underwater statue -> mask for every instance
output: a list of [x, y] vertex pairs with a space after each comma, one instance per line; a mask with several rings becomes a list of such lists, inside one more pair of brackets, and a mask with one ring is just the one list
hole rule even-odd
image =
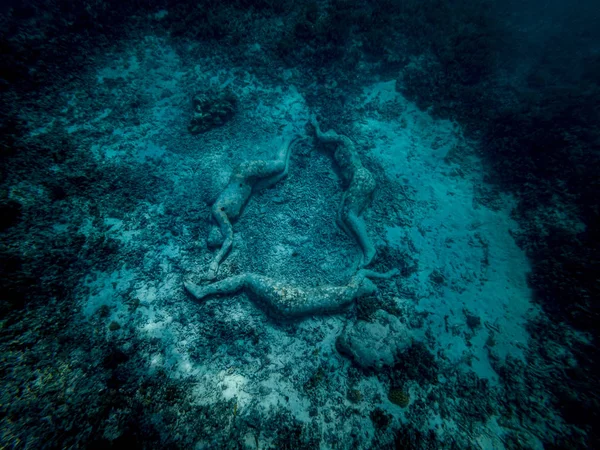
[[365, 209], [371, 204], [376, 183], [372, 173], [365, 168], [357, 154], [353, 142], [346, 136], [337, 134], [333, 129], [323, 133], [315, 116], [311, 116], [311, 120], [317, 139], [323, 143], [335, 145], [334, 159], [340, 170], [342, 178], [348, 187], [344, 192], [337, 216], [337, 224], [348, 236], [355, 239], [362, 249], [362, 259], [359, 267], [364, 268], [371, 263], [376, 253], [375, 248], [368, 235], [364, 221], [361, 216]]
[[388, 279], [400, 273], [396, 268], [383, 274], [362, 268], [350, 280], [347, 285], [339, 286], [326, 285], [315, 287], [306, 287], [292, 286], [268, 277], [251, 273], [233, 276], [224, 279], [207, 285], [198, 285], [188, 281], [184, 282], [185, 289], [194, 297], [199, 300], [214, 295], [227, 295], [242, 291], [247, 292], [252, 301], [272, 315], [285, 318], [298, 318], [318, 314], [323, 314], [339, 312], [351, 305], [353, 301], [362, 297], [374, 294], [377, 290], [376, 285], [369, 279]]
[[[240, 215], [252, 192], [268, 187], [276, 183], [287, 175], [292, 147], [298, 142], [299, 138], [287, 139], [284, 142], [275, 160], [258, 160], [242, 162], [236, 167], [230, 177], [229, 182], [211, 207], [212, 216], [222, 235], [219, 248], [210, 265], [208, 272], [204, 277], [208, 280], [214, 280], [220, 265], [232, 247], [233, 239], [233, 228], [232, 224]], [[214, 235], [216, 230], [211, 230], [209, 237], [209, 244], [218, 240]]]

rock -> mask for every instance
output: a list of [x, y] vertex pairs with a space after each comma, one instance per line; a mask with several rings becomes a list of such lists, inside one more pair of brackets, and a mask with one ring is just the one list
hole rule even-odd
[[221, 91], [214, 89], [209, 90], [197, 93], [193, 98], [193, 116], [188, 127], [189, 133], [196, 134], [203, 133], [212, 129], [223, 125], [233, 117], [237, 110], [238, 101], [234, 94], [228, 90]]
[[398, 318], [382, 310], [378, 310], [374, 315], [374, 322], [358, 321], [352, 325], [346, 327], [337, 340], [336, 345], [339, 352], [348, 356], [360, 367], [379, 370], [387, 366], [393, 366], [396, 362], [398, 356], [412, 344], [411, 336], [405, 325], [400, 322]]

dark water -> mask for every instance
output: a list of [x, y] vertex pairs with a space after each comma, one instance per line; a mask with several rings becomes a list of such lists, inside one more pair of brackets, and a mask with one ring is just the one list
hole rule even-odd
[[0, 448], [68, 448], [487, 449], [598, 448], [598, 398], [599, 199], [600, 7], [596, 2], [381, 1], [205, 1], [195, 2], [4, 2], [0, 8], [0, 284]]

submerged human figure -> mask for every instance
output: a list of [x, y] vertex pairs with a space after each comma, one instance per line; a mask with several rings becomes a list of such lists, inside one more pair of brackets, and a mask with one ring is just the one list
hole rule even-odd
[[304, 287], [291, 286], [268, 277], [251, 273], [234, 276], [203, 286], [186, 281], [184, 285], [187, 291], [198, 300], [213, 295], [227, 295], [243, 290], [251, 294], [251, 299], [270, 314], [286, 318], [298, 318], [310, 315], [340, 312], [358, 298], [374, 294], [378, 290], [370, 279], [378, 278], [383, 279], [391, 278], [399, 273], [396, 268], [383, 274], [362, 268], [351, 279], [347, 285], [341, 286], [326, 285], [317, 287]]
[[[221, 263], [225, 258], [232, 246], [233, 240], [233, 229], [232, 222], [238, 218], [253, 191], [271, 186], [287, 175], [292, 147], [298, 142], [298, 138], [292, 139], [288, 138], [284, 142], [275, 160], [259, 160], [242, 162], [233, 171], [228, 184], [211, 207], [211, 213], [222, 236], [222, 241], [219, 242], [220, 246], [210, 265], [205, 278], [211, 281], [215, 278]], [[215, 242], [214, 231], [210, 230], [209, 240]]]
[[368, 235], [364, 221], [361, 216], [365, 209], [371, 204], [376, 183], [372, 173], [365, 168], [357, 154], [353, 143], [347, 136], [338, 134], [332, 130], [323, 133], [314, 115], [310, 118], [317, 138], [320, 142], [335, 144], [334, 159], [339, 167], [343, 179], [348, 185], [343, 195], [336, 219], [339, 227], [348, 235], [356, 240], [362, 249], [362, 259], [359, 267], [364, 268], [371, 263], [376, 253], [375, 248]]

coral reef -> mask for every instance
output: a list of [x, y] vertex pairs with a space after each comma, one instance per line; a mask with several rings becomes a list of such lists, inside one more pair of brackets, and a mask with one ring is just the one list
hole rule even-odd
[[232, 118], [237, 109], [237, 99], [232, 92], [227, 90], [222, 92], [212, 90], [196, 94], [193, 98], [193, 116], [187, 129], [193, 134], [199, 134], [223, 125]]
[[402, 389], [398, 388], [391, 388], [388, 393], [388, 399], [393, 403], [403, 408], [407, 407], [410, 401], [410, 395]]

